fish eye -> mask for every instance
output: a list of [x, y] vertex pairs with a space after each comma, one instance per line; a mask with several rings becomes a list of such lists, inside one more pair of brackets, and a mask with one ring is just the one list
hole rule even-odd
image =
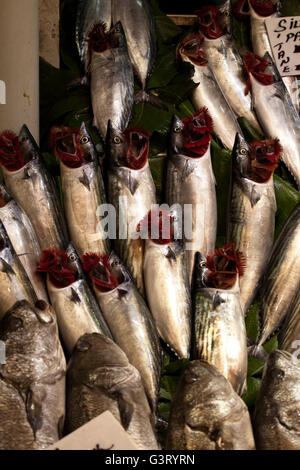
[[23, 322], [20, 318], [12, 316], [9, 321], [9, 326], [12, 331], [16, 331], [17, 330], [23, 326]]
[[71, 253], [69, 256], [69, 261], [71, 262], [75, 262], [77, 258], [75, 253]]
[[87, 136], [83, 136], [80, 141], [81, 144], [85, 144], [89, 143], [89, 138]]
[[21, 140], [20, 138], [21, 142], [22, 143], [23, 143], [27, 141], [29, 139], [25, 136], [22, 136]]
[[242, 155], [246, 155], [247, 154], [247, 150], [244, 148], [243, 147], [240, 151], [241, 156]]
[[117, 136], [115, 136], [113, 140], [114, 143], [116, 144], [120, 144], [121, 142], [121, 138]]
[[181, 130], [182, 129], [178, 126], [177, 125], [174, 129], [175, 134], [176, 133], [179, 133]]

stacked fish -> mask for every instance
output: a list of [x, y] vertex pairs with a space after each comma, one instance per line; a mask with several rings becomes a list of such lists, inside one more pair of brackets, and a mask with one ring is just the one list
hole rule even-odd
[[[5, 344], [6, 360], [0, 367], [0, 449], [44, 449], [108, 409], [122, 425], [139, 449], [159, 449], [156, 433], [158, 396], [160, 387], [162, 346], [179, 358], [192, 359], [182, 377], [172, 406], [165, 447], [173, 450], [232, 449], [300, 449], [300, 370], [291, 353], [300, 333], [300, 269], [299, 260], [300, 204], [291, 214], [274, 246], [276, 202], [272, 177], [281, 157], [300, 187], [300, 119], [267, 49], [264, 58], [259, 55], [266, 40], [263, 18], [275, 13], [274, 2], [249, 0], [255, 52], [240, 56], [231, 35], [229, 1], [219, 10], [209, 5], [198, 11], [197, 31], [187, 36], [177, 48], [177, 57], [193, 65], [195, 85], [191, 98], [198, 112], [182, 120], [175, 115], [170, 125], [164, 206], [156, 205], [156, 190], [148, 162], [150, 135], [146, 130], [128, 127], [134, 103], [134, 72], [141, 88], [135, 100], [161, 105], [158, 98], [147, 92], [147, 82], [155, 60], [155, 28], [150, 6], [147, 0], [79, 0], [76, 34], [80, 56], [90, 85], [94, 123], [106, 144], [107, 171], [102, 173], [94, 143], [85, 122], [78, 129], [62, 126], [51, 129], [51, 144], [59, 164], [63, 209], [54, 180], [43, 164], [38, 147], [25, 125], [18, 136], [7, 130], [0, 135], [0, 159], [4, 182], [0, 187], [0, 340]], [[228, 209], [227, 243], [216, 249], [217, 225], [216, 185], [211, 158], [211, 143], [213, 131], [233, 156]], [[254, 415], [254, 437], [249, 412], [241, 397], [246, 388], [248, 353], [267, 359], [263, 345], [282, 323], [278, 349], [269, 355]], [[259, 301], [262, 325], [258, 342], [247, 349], [245, 315], [256, 297]], [[236, 119], [242, 116], [266, 137], [248, 144]], [[70, 359], [67, 373], [65, 356]]]

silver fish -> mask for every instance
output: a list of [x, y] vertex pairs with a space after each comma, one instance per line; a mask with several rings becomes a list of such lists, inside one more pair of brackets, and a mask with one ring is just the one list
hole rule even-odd
[[26, 213], [9, 194], [4, 186], [0, 185], [1, 200], [0, 209], [0, 219], [5, 229], [16, 254], [23, 266], [35, 292], [38, 299], [48, 301], [48, 297], [44, 281], [36, 271], [37, 264], [38, 264], [41, 252], [39, 244], [33, 227]]
[[65, 413], [65, 385], [66, 363], [63, 351], [59, 339], [55, 315], [46, 302], [40, 301], [34, 306], [24, 300], [16, 303], [7, 313], [1, 324], [0, 340], [5, 343], [6, 351], [6, 364], [0, 366], [0, 450], [43, 450], [58, 441], [62, 436]]
[[295, 364], [293, 356], [285, 351], [274, 350], [270, 355], [263, 374], [263, 378], [256, 403], [253, 424], [256, 443], [259, 450], [300, 450], [300, 424], [299, 420], [300, 398], [300, 369], [299, 365]]
[[194, 106], [197, 110], [203, 107], [207, 108], [213, 120], [214, 128], [215, 133], [220, 139], [225, 147], [232, 150], [234, 143], [236, 132], [242, 133], [240, 127], [233, 111], [219, 86], [213, 73], [207, 62], [206, 54], [200, 49], [203, 38], [201, 34], [194, 34], [185, 39], [179, 47], [179, 53], [183, 61], [191, 63], [194, 67], [194, 73], [192, 80], [199, 85], [192, 91], [191, 98]]
[[[215, 247], [217, 228], [217, 218], [216, 183], [211, 162], [210, 147], [210, 143], [206, 152], [201, 156], [191, 156], [188, 150], [184, 148], [184, 123], [176, 116], [174, 116], [171, 128], [168, 156], [167, 178], [166, 185], [166, 202], [171, 206], [175, 204], [179, 205], [184, 216], [184, 240], [186, 252], [186, 261], [189, 280], [192, 281], [195, 253], [200, 250], [205, 255], [211, 252]], [[191, 138], [195, 144], [197, 136], [192, 135]], [[205, 112], [201, 114], [199, 119], [208, 114]], [[198, 137], [201, 142], [202, 133]], [[195, 122], [198, 120], [195, 114]], [[195, 146], [191, 150], [195, 151]], [[191, 220], [187, 220], [190, 215]]]
[[282, 350], [286, 351], [292, 354], [296, 352], [296, 357], [299, 358], [300, 334], [300, 290], [299, 290], [290, 309], [280, 330], [278, 337], [278, 348]]
[[191, 362], [183, 374], [172, 405], [171, 414], [169, 422], [166, 447], [169, 450], [254, 450], [255, 446], [250, 417], [247, 407], [241, 398], [236, 394], [228, 381], [214, 366], [204, 361], [195, 360]]
[[38, 299], [29, 278], [26, 273], [24, 268], [20, 261], [19, 257], [15, 252], [13, 248], [3, 225], [0, 221], [0, 319], [5, 315], [6, 311], [13, 307], [16, 302], [25, 299], [34, 304]]
[[79, 0], [78, 2], [76, 24], [76, 42], [79, 55], [87, 73], [90, 60], [88, 41], [89, 34], [97, 23], [101, 23], [105, 25], [106, 31], [110, 30], [112, 21], [112, 6], [111, 4], [112, 0]]
[[[77, 341], [83, 334], [90, 333], [101, 333], [111, 338], [111, 334], [96, 300], [87, 282], [82, 273], [81, 268], [76, 269], [77, 279], [73, 283], [66, 287], [59, 288], [52, 283], [48, 274], [47, 279], [47, 286], [52, 305], [56, 313], [60, 333], [64, 344], [69, 354], [71, 354]], [[72, 245], [67, 248], [68, 259], [69, 263], [78, 266], [79, 260], [76, 252]]]
[[80, 130], [76, 131], [69, 128], [53, 128], [52, 133], [54, 141], [55, 153], [60, 163], [60, 167], [61, 183], [64, 201], [65, 212], [71, 239], [80, 257], [86, 252], [109, 253], [109, 242], [101, 224], [101, 218], [99, 214], [99, 210], [102, 205], [106, 203], [106, 198], [103, 180], [100, 167], [98, 161], [97, 153], [85, 123], [82, 123]]
[[62, 210], [59, 199], [58, 192], [52, 177], [47, 171], [42, 162], [40, 153], [34, 140], [27, 127], [24, 124], [18, 137], [19, 155], [26, 164], [16, 171], [10, 171], [2, 166], [2, 170], [5, 184], [9, 192], [16, 201], [26, 213], [30, 219], [36, 233], [40, 247], [43, 250], [51, 247], [59, 249], [65, 249], [68, 243], [68, 236]]
[[[274, 161], [270, 162], [271, 170], [265, 174], [268, 180], [259, 182], [251, 172], [250, 147], [242, 136], [237, 134], [232, 157], [232, 182], [229, 202], [228, 225], [227, 242], [234, 242], [236, 249], [242, 252], [246, 259], [246, 267], [244, 275], [240, 280], [241, 303], [244, 311], [246, 313], [256, 295], [262, 277], [267, 268], [273, 246], [275, 226], [275, 216], [277, 208], [275, 196], [273, 179]], [[264, 166], [269, 161], [261, 153]], [[266, 145], [271, 145], [272, 141], [267, 141]]]
[[112, 341], [107, 337], [97, 334], [89, 334], [80, 338], [75, 348], [68, 367], [67, 378], [67, 401], [66, 432], [69, 433], [106, 411], [109, 410], [122, 425], [139, 450], [157, 450], [158, 446], [154, 432], [152, 421], [152, 416], [142, 384], [139, 372], [130, 364], [124, 352]]
[[[108, 33], [103, 32], [102, 25], [96, 25], [96, 30], [94, 34], [89, 40], [91, 51], [91, 58], [89, 71], [90, 79], [91, 98], [94, 117], [93, 123], [98, 129], [104, 140], [106, 136], [108, 121], [111, 120], [116, 127], [121, 131], [126, 128], [130, 120], [134, 104], [134, 79], [132, 66], [129, 57], [124, 33], [122, 25], [119, 21], [111, 29]], [[98, 42], [103, 41], [102, 51], [97, 53]]]
[[108, 180], [108, 193], [109, 201], [115, 208], [117, 216], [117, 231], [115, 243], [115, 249], [117, 253], [126, 265], [138, 288], [142, 295], [144, 295], [143, 264], [144, 248], [144, 241], [139, 237], [138, 230], [138, 225], [148, 214], [152, 207], [156, 202], [156, 190], [149, 165], [148, 161], [149, 141], [149, 136], [145, 133], [135, 129], [129, 130], [129, 143], [124, 134], [116, 129], [109, 122], [108, 130], [107, 143], [109, 163]]
[[215, 366], [229, 381], [236, 392], [241, 395], [246, 391], [246, 384], [248, 359], [247, 346], [247, 339], [244, 315], [240, 302], [239, 275], [236, 276], [236, 280], [231, 288], [227, 289], [207, 287], [207, 281], [204, 276], [207, 270], [205, 257], [198, 253], [195, 263], [195, 287], [193, 297], [194, 312], [193, 310], [194, 326], [194, 357], [208, 362]]
[[259, 306], [262, 323], [259, 341], [258, 345], [263, 345], [273, 332], [279, 327], [289, 310], [300, 285], [300, 204], [298, 204], [286, 222], [274, 246], [268, 268], [261, 284], [261, 288], [259, 292]]
[[299, 189], [300, 187], [300, 118], [291, 102], [290, 97], [283, 83], [276, 67], [270, 56], [267, 53], [265, 57], [268, 60], [269, 66], [266, 72], [271, 74], [274, 78], [274, 83], [267, 85], [261, 83], [250, 73], [253, 102], [254, 107], [265, 133], [268, 138], [278, 138], [283, 149], [282, 158], [283, 161], [293, 176]]
[[115, 254], [111, 254], [108, 262], [111, 273], [118, 281], [118, 285], [106, 291], [100, 291], [94, 281], [94, 291], [101, 309], [115, 341], [126, 354], [130, 363], [140, 372], [142, 381], [153, 412], [156, 410], [159, 389], [161, 366], [160, 347], [159, 340], [154, 321], [150, 312], [145, 302], [137, 290], [128, 273], [118, 258]]

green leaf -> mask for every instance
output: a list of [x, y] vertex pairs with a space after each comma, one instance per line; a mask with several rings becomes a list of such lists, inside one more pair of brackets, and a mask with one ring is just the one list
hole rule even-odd
[[263, 139], [263, 136], [251, 125], [247, 119], [243, 117], [238, 117], [238, 121], [241, 127], [243, 134], [245, 138], [248, 143], [252, 143], [254, 141], [259, 141]]
[[288, 183], [276, 175], [274, 175], [274, 182], [276, 199], [277, 203], [276, 224], [275, 239], [278, 236], [283, 226], [291, 213], [296, 206], [300, 201], [300, 193], [296, 190]]
[[261, 379], [256, 378], [252, 377], [248, 377], [247, 382], [247, 390], [246, 392], [242, 397], [246, 404], [249, 408], [254, 406], [259, 390], [261, 382]]
[[159, 402], [158, 407], [158, 413], [160, 417], [167, 421], [169, 420], [169, 417], [171, 409], [171, 402], [169, 401], [167, 402]]
[[270, 339], [266, 344], [265, 342], [264, 348], [269, 355], [273, 350], [278, 349], [278, 341], [277, 339], [278, 333], [271, 338]]
[[262, 373], [265, 363], [261, 361], [256, 358], [252, 357], [249, 357], [248, 364], [248, 377], [254, 376]]
[[281, 0], [281, 8], [282, 16], [300, 16], [300, 5], [298, 1], [292, 0]]
[[259, 304], [255, 303], [250, 308], [247, 313], [246, 320], [246, 325], [247, 335], [255, 344], [258, 340], [259, 334], [259, 316], [258, 305]]

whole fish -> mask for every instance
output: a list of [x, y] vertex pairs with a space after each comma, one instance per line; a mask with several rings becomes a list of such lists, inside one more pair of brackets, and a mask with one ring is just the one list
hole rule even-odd
[[112, 6], [111, 4], [112, 0], [78, 0], [76, 24], [76, 42], [79, 55], [86, 72], [88, 72], [88, 67], [90, 60], [90, 52], [87, 39], [88, 39], [89, 35], [97, 23], [102, 23], [105, 27], [106, 31], [110, 30], [112, 21]]
[[116, 255], [112, 253], [110, 256], [84, 255], [84, 267], [89, 273], [99, 305], [115, 341], [126, 354], [129, 361], [139, 371], [152, 411], [156, 412], [160, 380], [161, 364], [161, 354], [159, 340], [154, 321], [146, 303], [137, 290], [128, 273]]
[[91, 98], [94, 117], [94, 123], [104, 140], [106, 136], [108, 122], [110, 119], [120, 131], [124, 130], [127, 126], [131, 117], [134, 104], [134, 78], [132, 66], [128, 54], [126, 40], [123, 29], [122, 24], [118, 21], [107, 33], [102, 23], [97, 23], [89, 34], [88, 40], [90, 55], [89, 73], [90, 81]]
[[27, 215], [24, 211], [10, 195], [4, 186], [0, 184], [0, 219], [6, 231], [15, 252], [24, 268], [38, 299], [48, 301], [48, 297], [44, 283], [40, 275], [36, 273], [36, 269], [40, 256], [41, 252], [35, 232], [31, 223]]
[[246, 270], [240, 281], [241, 304], [245, 313], [246, 313], [256, 295], [262, 277], [267, 268], [273, 246], [275, 226], [275, 216], [277, 208], [273, 180], [273, 171], [277, 168], [281, 150], [280, 143], [276, 140], [268, 140], [252, 143], [250, 147], [241, 135], [237, 133], [235, 145], [232, 156], [232, 177], [231, 192], [229, 197], [228, 226], [227, 240], [234, 242], [236, 249], [243, 253], [246, 259]]
[[190, 363], [181, 378], [172, 406], [168, 429], [166, 448], [172, 450], [254, 450], [255, 446], [249, 413], [247, 407], [243, 401], [234, 391], [231, 385], [223, 375], [212, 365], [204, 361], [195, 360]]
[[34, 306], [23, 300], [15, 304], [12, 309], [7, 312], [1, 324], [0, 339], [5, 343], [6, 353], [6, 364], [0, 365], [0, 450], [40, 450], [45, 449], [59, 440], [62, 436], [65, 413], [65, 385], [66, 363], [63, 351], [59, 339], [55, 315], [46, 302], [40, 301]]
[[0, 161], [4, 178], [4, 181], [8, 191], [29, 217], [33, 226], [41, 249], [46, 249], [50, 247], [58, 249], [63, 249], [67, 246], [68, 240], [68, 236], [56, 186], [52, 177], [47, 171], [42, 162], [39, 150], [32, 136], [24, 124], [18, 137], [10, 132], [3, 132], [0, 136]]
[[300, 336], [300, 290], [299, 290], [291, 306], [283, 324], [280, 329], [278, 337], [278, 349], [286, 351], [292, 354], [295, 353], [297, 354], [297, 358], [299, 358]]
[[293, 176], [299, 189], [300, 187], [300, 118], [291, 102], [290, 97], [282, 81], [278, 71], [269, 54], [262, 58], [251, 53], [249, 53], [244, 56], [245, 67], [249, 75], [249, 83], [251, 85], [254, 108], [261, 123], [267, 137], [273, 139], [278, 138], [283, 149], [282, 156], [283, 161]]
[[217, 218], [216, 183], [211, 162], [210, 145], [212, 126], [212, 120], [206, 108], [202, 108], [196, 114], [181, 121], [177, 116], [173, 116], [169, 143], [166, 188], [166, 201], [169, 205], [178, 204], [181, 209], [183, 216], [184, 241], [185, 245], [187, 270], [190, 282], [192, 282], [195, 252], [200, 251], [205, 255], [212, 251], [215, 247], [217, 228]]
[[108, 190], [109, 202], [115, 207], [117, 218], [117, 232], [114, 246], [117, 253], [126, 265], [140, 292], [144, 295], [143, 265], [144, 243], [138, 232], [138, 226], [141, 221], [148, 213], [156, 202], [156, 189], [148, 162], [149, 146], [149, 135], [146, 131], [139, 129], [127, 129], [122, 133], [109, 122], [107, 140], [107, 144], [109, 164], [108, 177]]
[[[254, 53], [259, 56], [263, 57], [268, 52], [273, 59], [274, 56], [267, 31], [265, 21], [270, 18], [275, 18], [280, 16], [279, 7], [280, 2], [276, 0], [249, 0], [249, 5], [251, 29], [251, 39]], [[291, 100], [297, 112], [299, 113], [299, 91], [298, 78], [296, 77], [289, 76], [285, 77], [281, 77], [290, 95]]]
[[194, 73], [192, 80], [199, 85], [191, 92], [191, 98], [195, 108], [198, 110], [206, 106], [213, 121], [214, 127], [214, 131], [226, 148], [232, 150], [234, 143], [236, 132], [242, 133], [235, 115], [218, 84], [216, 79], [211, 69], [208, 64], [208, 60], [206, 54], [202, 48], [203, 36], [199, 33], [188, 36], [181, 44], [178, 49], [179, 54], [183, 61], [191, 63], [194, 67]]
[[36, 293], [24, 268], [9, 239], [6, 231], [1, 221], [0, 222], [0, 319], [5, 315], [6, 311], [13, 307], [16, 302], [25, 299], [34, 304], [38, 299]]
[[97, 302], [86, 281], [80, 265], [80, 261], [76, 252], [71, 244], [65, 253], [52, 250], [44, 251], [41, 258], [37, 271], [47, 273], [47, 286], [52, 305], [56, 313], [60, 333], [64, 344], [70, 355], [78, 339], [85, 333], [101, 333], [111, 338], [111, 334], [106, 324]]
[[145, 240], [144, 273], [145, 285], [147, 300], [152, 314], [154, 318], [159, 335], [171, 350], [180, 358], [189, 358], [190, 353], [191, 331], [191, 306], [190, 289], [185, 260], [185, 252], [184, 248], [180, 242], [174, 239], [173, 231], [170, 225], [170, 215], [160, 210], [151, 212], [145, 220], [145, 226], [141, 231], [146, 231], [149, 224], [149, 237]]
[[245, 392], [246, 388], [248, 355], [247, 350], [247, 339], [244, 315], [240, 301], [239, 276], [243, 274], [244, 266], [244, 260], [241, 254], [235, 251], [231, 244], [217, 250], [206, 258], [198, 252], [196, 256], [195, 267], [195, 282], [193, 298], [194, 337], [194, 358], [207, 361], [215, 366], [229, 381], [236, 392], [241, 395]]
[[252, 110], [252, 104], [250, 95], [245, 95], [246, 81], [244, 77], [243, 62], [241, 57], [234, 43], [232, 36], [226, 33], [222, 25], [222, 15], [220, 11], [213, 6], [209, 5], [204, 7], [197, 11], [200, 31], [203, 35], [204, 39], [203, 44], [203, 49], [207, 56], [208, 63], [220, 87], [230, 106], [237, 116], [241, 116], [247, 119], [252, 126], [261, 132], [261, 128], [258, 122], [255, 114]]
[[67, 127], [58, 128], [56, 127], [52, 128], [51, 135], [52, 144], [56, 155], [60, 163], [61, 184], [64, 200], [64, 204], [67, 221], [71, 239], [80, 257], [87, 252], [97, 252], [104, 254], [109, 252], [109, 242], [107, 239], [107, 234], [101, 224], [101, 218], [99, 212], [100, 207], [106, 203], [106, 199], [104, 185], [100, 167], [98, 161], [97, 152], [84, 122], [78, 131]]
[[272, 334], [280, 325], [288, 312], [300, 286], [300, 204], [298, 204], [287, 220], [274, 246], [267, 270], [261, 284], [261, 288], [259, 292], [259, 308], [261, 320], [261, 330], [258, 345], [263, 345]]
[[156, 33], [154, 17], [149, 0], [118, 0], [112, 0], [112, 19], [114, 24], [120, 21], [124, 29], [130, 59], [135, 72], [142, 87], [140, 94], [140, 100], [155, 100], [154, 95], [147, 95], [146, 90], [147, 80], [153, 68], [156, 57]]
[[139, 372], [129, 362], [124, 352], [112, 341], [106, 337], [95, 333], [82, 336], [77, 343], [68, 366], [67, 379], [67, 399], [66, 432], [70, 433], [104, 412], [109, 410], [122, 425], [139, 450], [154, 450], [158, 448], [152, 422], [152, 416], [142, 384]]
[[263, 377], [255, 408], [254, 419], [254, 431], [256, 443], [259, 450], [300, 450], [300, 424], [299, 417], [300, 395], [300, 367], [295, 363], [292, 355], [285, 351], [274, 350], [270, 355], [264, 370]]

